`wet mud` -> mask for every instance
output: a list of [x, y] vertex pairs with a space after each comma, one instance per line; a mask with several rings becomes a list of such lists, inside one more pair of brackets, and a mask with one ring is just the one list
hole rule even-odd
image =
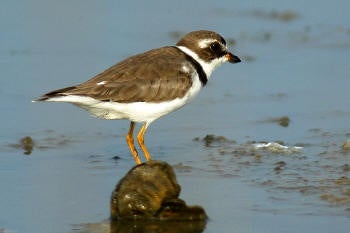
[[[271, 198], [283, 199], [283, 195], [292, 194], [300, 194], [300, 204], [309, 205], [310, 203], [315, 206], [322, 206], [326, 205], [330, 212], [333, 207], [338, 208], [343, 210], [343, 214], [350, 216], [348, 205], [350, 204], [350, 171], [349, 167], [350, 161], [350, 153], [343, 142], [332, 142], [328, 145], [315, 145], [303, 142], [289, 145], [285, 142], [280, 141], [272, 142], [259, 142], [251, 141], [241, 144], [235, 142], [222, 136], [211, 135], [207, 135], [201, 138], [195, 138], [195, 141], [211, 149], [206, 161], [206, 168], [200, 168], [208, 172], [211, 172], [223, 177], [239, 177], [246, 182], [259, 186], [267, 190], [271, 194]], [[313, 137], [329, 137], [328, 133], [322, 132], [322, 130], [310, 130], [313, 132], [318, 131]], [[184, 166], [189, 173], [190, 169], [184, 164], [180, 164], [183, 166], [178, 166], [180, 172]], [[316, 153], [315, 147], [323, 147], [324, 149]], [[249, 178], [244, 176], [249, 173]], [[307, 199], [307, 201], [301, 201]]]

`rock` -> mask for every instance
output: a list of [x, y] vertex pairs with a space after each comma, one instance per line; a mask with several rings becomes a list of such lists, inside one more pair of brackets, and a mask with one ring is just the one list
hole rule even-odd
[[184, 201], [178, 198], [180, 193], [181, 187], [177, 182], [175, 174], [171, 166], [165, 162], [152, 160], [134, 167], [120, 180], [112, 194], [111, 201], [111, 220], [128, 220], [132, 219], [155, 220], [206, 220], [207, 218], [206, 214], [203, 208], [199, 206], [188, 207]]

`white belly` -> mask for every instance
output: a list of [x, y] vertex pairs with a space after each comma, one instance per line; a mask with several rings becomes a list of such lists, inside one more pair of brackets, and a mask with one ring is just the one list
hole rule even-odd
[[184, 99], [177, 99], [170, 101], [158, 103], [137, 102], [131, 103], [126, 103], [104, 102], [94, 100], [89, 97], [82, 97], [85, 98], [89, 98], [96, 103], [89, 105], [78, 103], [74, 104], [88, 111], [96, 117], [104, 119], [128, 119], [135, 122], [152, 122], [158, 118], [178, 109], [186, 104], [188, 102]]

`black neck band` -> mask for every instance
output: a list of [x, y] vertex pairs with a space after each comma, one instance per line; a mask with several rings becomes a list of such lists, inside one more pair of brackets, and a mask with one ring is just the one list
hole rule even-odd
[[207, 76], [202, 67], [194, 58], [187, 54], [183, 51], [177, 47], [175, 46], [173, 46], [182, 52], [185, 56], [187, 60], [191, 62], [196, 70], [196, 71], [198, 74], [200, 80], [202, 84], [202, 86], [205, 86], [208, 80]]

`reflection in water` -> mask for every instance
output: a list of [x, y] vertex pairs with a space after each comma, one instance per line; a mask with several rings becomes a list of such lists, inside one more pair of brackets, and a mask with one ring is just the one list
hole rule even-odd
[[112, 222], [111, 225], [110, 233], [122, 233], [131, 232], [154, 233], [159, 232], [176, 233], [199, 233], [204, 231], [206, 223], [203, 221], [198, 220], [196, 221], [178, 221], [173, 221], [120, 221]]
[[204, 231], [207, 222], [201, 220], [193, 221], [184, 221], [172, 220], [168, 221], [146, 220], [123, 220], [121, 221], [111, 221], [113, 222], [106, 221], [98, 223], [79, 224], [74, 226], [74, 233], [127, 233], [131, 232], [154, 233], [162, 232], [173, 233], [199, 233]]

